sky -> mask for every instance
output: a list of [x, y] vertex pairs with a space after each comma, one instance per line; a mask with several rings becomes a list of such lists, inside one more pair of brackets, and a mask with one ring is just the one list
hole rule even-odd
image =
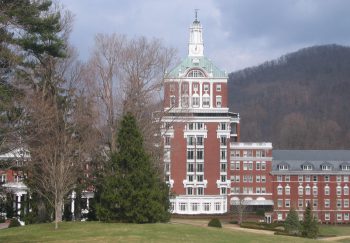
[[350, 0], [345, 0], [57, 0], [74, 14], [73, 30], [70, 37], [71, 43], [78, 49], [81, 60], [87, 60], [94, 46], [94, 36], [99, 33], [109, 34], [113, 33], [124, 34], [131, 38], [143, 36], [160, 39], [165, 46], [176, 48], [178, 58], [186, 57], [188, 52], [189, 28], [194, 19], [194, 9], [199, 9], [198, 16], [203, 28], [204, 54], [223, 70], [230, 72], [257, 65], [305, 47], [316, 45], [331, 44], [350, 45]]

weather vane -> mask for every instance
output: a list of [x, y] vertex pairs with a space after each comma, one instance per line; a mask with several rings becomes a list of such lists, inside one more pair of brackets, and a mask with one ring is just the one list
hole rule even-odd
[[195, 21], [198, 21], [197, 17], [199, 9], [195, 9]]

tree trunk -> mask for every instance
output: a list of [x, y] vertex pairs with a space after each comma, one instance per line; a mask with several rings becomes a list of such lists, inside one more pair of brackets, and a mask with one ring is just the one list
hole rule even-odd
[[58, 223], [61, 222], [62, 222], [62, 214], [63, 200], [58, 199], [57, 201], [56, 199], [55, 206], [55, 229], [58, 229]]

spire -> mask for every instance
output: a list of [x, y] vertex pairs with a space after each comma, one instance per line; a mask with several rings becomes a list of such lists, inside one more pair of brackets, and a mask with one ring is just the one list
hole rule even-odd
[[200, 9], [195, 9], [195, 19], [192, 24], [190, 28], [190, 36], [188, 50], [188, 55], [191, 56], [198, 57], [203, 56], [203, 49], [204, 45], [203, 44], [202, 31], [202, 27], [200, 22], [198, 19], [198, 10]]

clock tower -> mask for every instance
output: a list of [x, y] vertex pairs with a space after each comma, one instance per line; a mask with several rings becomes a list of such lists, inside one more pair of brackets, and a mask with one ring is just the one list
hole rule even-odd
[[188, 52], [188, 56], [195, 57], [199, 57], [203, 56], [203, 50], [204, 48], [202, 34], [202, 27], [200, 21], [198, 21], [197, 14], [197, 10], [195, 13], [195, 19], [190, 28], [190, 35]]

